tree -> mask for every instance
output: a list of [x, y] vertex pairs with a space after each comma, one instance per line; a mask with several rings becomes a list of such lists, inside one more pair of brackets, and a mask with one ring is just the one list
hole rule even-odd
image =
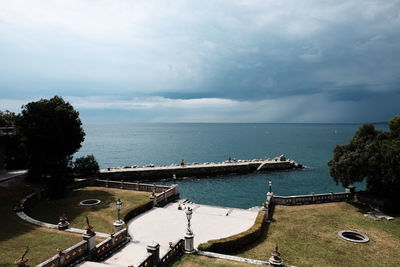
[[400, 186], [400, 115], [388, 121], [389, 131], [382, 131], [376, 130], [372, 124], [362, 125], [347, 145], [339, 145], [335, 147], [333, 159], [328, 164], [331, 175], [336, 182], [340, 182], [343, 186], [347, 186], [355, 182], [366, 181], [368, 191], [379, 195], [392, 196], [399, 192]]
[[93, 177], [99, 173], [99, 165], [97, 161], [93, 155], [88, 155], [85, 157], [80, 157], [76, 159], [73, 165], [73, 171], [74, 175], [80, 178], [89, 178]]
[[[22, 137], [18, 131], [14, 131], [14, 129], [5, 129], [6, 134], [0, 135], [0, 151], [1, 157], [0, 168], [4, 167], [8, 169], [19, 169], [27, 167], [27, 157], [25, 148], [21, 140]], [[14, 128], [16, 124], [18, 119], [18, 115], [7, 110], [5, 111], [0, 111], [0, 127], [10, 128]]]
[[0, 127], [14, 127], [16, 122], [17, 116], [16, 114], [7, 110], [5, 111], [0, 111]]
[[61, 97], [56, 96], [50, 99], [42, 99], [38, 101], [29, 103], [23, 106], [21, 115], [17, 122], [17, 127], [23, 138], [29, 158], [29, 170], [28, 174], [29, 178], [35, 181], [45, 180], [54, 192], [62, 192], [69, 177], [69, 167], [71, 163], [72, 155], [80, 148], [85, 136], [79, 116], [79, 114], [69, 103], [64, 101]]

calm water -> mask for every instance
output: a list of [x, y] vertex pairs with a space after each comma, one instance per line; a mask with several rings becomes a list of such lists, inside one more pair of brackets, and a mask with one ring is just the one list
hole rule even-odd
[[[244, 208], [260, 205], [264, 201], [267, 190], [267, 180], [272, 180], [274, 193], [280, 195], [286, 195], [331, 192], [343, 192], [343, 187], [337, 185], [329, 175], [327, 163], [332, 158], [332, 151], [335, 145], [347, 143], [360, 125], [322, 124], [136, 124], [132, 125], [85, 125], [86, 139], [77, 155], [94, 154], [102, 168], [118, 166], [145, 165], [151, 163], [159, 165], [178, 163], [183, 159], [187, 162], [214, 162], [227, 160], [230, 156], [238, 159], [271, 158], [284, 154], [288, 157], [307, 166], [305, 170], [264, 173], [201, 179], [191, 179], [176, 181], [180, 185], [181, 198], [188, 198], [197, 203]], [[384, 125], [378, 125], [377, 128], [384, 128]], [[364, 186], [358, 183], [357, 188]]]

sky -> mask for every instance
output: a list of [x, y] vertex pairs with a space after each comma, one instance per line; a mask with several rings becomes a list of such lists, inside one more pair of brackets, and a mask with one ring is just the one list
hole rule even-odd
[[84, 123], [190, 122], [277, 122], [300, 123], [347, 123], [382, 122], [400, 114], [400, 0], [201, 0], [159, 0], [51, 0], [0, 0], [0, 110], [20, 111], [23, 104], [59, 94], [78, 110]]

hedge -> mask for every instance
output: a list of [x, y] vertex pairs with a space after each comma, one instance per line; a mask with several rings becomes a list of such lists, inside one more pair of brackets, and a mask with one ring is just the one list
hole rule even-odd
[[127, 213], [124, 217], [124, 221], [127, 222], [133, 218], [139, 215], [140, 214], [145, 212], [153, 208], [153, 200], [149, 200], [146, 204], [139, 206], [133, 209], [128, 212]]
[[200, 244], [198, 247], [199, 250], [225, 254], [226, 253], [231, 253], [237, 251], [250, 244], [260, 237], [264, 228], [265, 224], [265, 220], [266, 212], [262, 210], [259, 211], [254, 224], [247, 230], [241, 233], [224, 238], [219, 239], [211, 240], [205, 243]]

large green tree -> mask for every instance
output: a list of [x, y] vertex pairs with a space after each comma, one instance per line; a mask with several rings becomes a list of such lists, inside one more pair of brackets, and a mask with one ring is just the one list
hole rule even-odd
[[343, 186], [347, 186], [355, 182], [363, 181], [367, 181], [367, 190], [376, 194], [390, 196], [394, 196], [400, 192], [400, 115], [388, 121], [389, 131], [384, 131], [376, 130], [372, 124], [366, 124], [360, 127], [348, 144], [335, 146], [333, 160], [328, 163], [331, 176], [333, 177], [336, 182], [340, 182]]
[[[27, 157], [25, 148], [21, 140], [21, 134], [17, 131], [13, 131], [5, 130], [9, 134], [0, 135], [0, 158], [1, 156], [0, 168], [15, 169], [21, 169], [27, 167]], [[9, 128], [9, 127], [14, 128], [16, 124], [19, 116], [12, 112], [5, 110], [7, 111], [0, 111], [0, 127], [4, 127]]]
[[69, 168], [72, 156], [80, 148], [85, 136], [79, 116], [79, 114], [69, 103], [64, 101], [61, 97], [56, 96], [50, 99], [42, 99], [38, 101], [29, 103], [23, 106], [21, 114], [17, 124], [19, 130], [22, 134], [29, 158], [29, 177], [33, 180], [44, 180], [55, 194], [62, 193], [69, 179]]
[[16, 122], [17, 116], [16, 114], [7, 110], [5, 111], [0, 111], [0, 127], [14, 127]]

